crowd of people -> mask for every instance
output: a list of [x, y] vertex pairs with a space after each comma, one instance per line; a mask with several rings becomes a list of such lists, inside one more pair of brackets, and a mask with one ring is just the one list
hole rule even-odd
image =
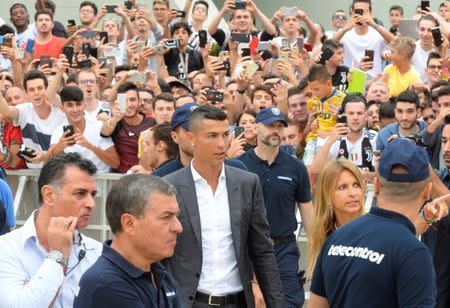
[[[444, 1], [435, 13], [425, 0], [409, 15], [399, 4], [389, 7], [390, 24], [384, 24], [372, 14], [372, 0], [354, 0], [332, 13], [330, 26], [316, 23], [301, 8], [281, 6], [272, 16], [265, 16], [256, 0], [227, 0], [209, 20], [209, 1], [185, 0], [183, 8], [172, 8], [168, 0], [151, 0], [144, 6], [132, 0], [120, 5], [83, 0], [75, 19], [55, 21], [57, 5], [51, 0], [36, 0], [34, 9], [18, 2], [9, 8], [9, 23], [0, 24], [0, 166], [4, 169], [41, 169], [38, 182], [40, 205], [21, 228], [16, 229], [12, 195], [4, 172], [0, 173], [0, 251], [0, 307], [300, 307], [305, 303], [304, 281], [311, 280], [310, 307], [414, 307], [448, 307], [450, 303], [450, 221], [448, 214], [450, 179], [450, 1]], [[114, 238], [103, 245], [79, 232], [89, 224], [95, 205], [95, 174], [108, 172], [124, 174], [107, 195], [106, 216]], [[297, 210], [308, 239], [308, 267], [299, 269], [300, 254], [295, 233], [298, 228]], [[366, 185], [373, 185], [377, 199], [369, 213], [364, 212]], [[225, 19], [227, 30], [218, 26]]]

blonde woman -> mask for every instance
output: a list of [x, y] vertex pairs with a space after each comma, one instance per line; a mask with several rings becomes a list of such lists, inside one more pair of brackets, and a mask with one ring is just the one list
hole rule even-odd
[[313, 200], [314, 204], [314, 215], [310, 233], [308, 237], [308, 266], [307, 277], [311, 278], [316, 262], [319, 253], [326, 238], [335, 230], [339, 227], [362, 215], [365, 192], [365, 182], [361, 172], [355, 164], [347, 160], [340, 159], [328, 161], [322, 168], [316, 183]]

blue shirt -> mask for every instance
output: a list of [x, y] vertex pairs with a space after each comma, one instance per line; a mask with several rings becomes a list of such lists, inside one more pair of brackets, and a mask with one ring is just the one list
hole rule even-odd
[[[156, 169], [156, 170], [151, 174], [156, 176], [163, 177], [169, 174], [184, 168], [184, 167], [181, 162], [180, 157], [181, 156], [177, 156], [176, 158], [166, 163], [162, 166]], [[243, 170], [248, 171], [245, 165], [241, 162], [237, 160], [233, 159], [234, 160], [225, 159], [224, 163], [226, 164], [224, 165], [235, 167]]]
[[415, 237], [415, 228], [409, 219], [399, 213], [372, 206], [370, 213], [354, 220], [333, 232], [325, 242], [318, 257], [312, 280], [311, 291], [316, 294], [326, 298], [330, 307], [435, 307], [436, 287], [432, 260], [427, 247]]
[[253, 149], [248, 151], [237, 159], [241, 161], [245, 164], [249, 171], [257, 174], [260, 180], [272, 239], [273, 238], [282, 237], [292, 235], [297, 228], [297, 223], [295, 215], [295, 210], [296, 202], [305, 203], [311, 201], [310, 185], [307, 170], [302, 161], [291, 156], [281, 149], [273, 162], [269, 167], [268, 162], [258, 157]]
[[[388, 138], [395, 134], [397, 134], [400, 138], [399, 128], [399, 124], [400, 123], [396, 122], [388, 125], [379, 131], [376, 141], [376, 149], [382, 151], [383, 151], [386, 146]], [[419, 127], [419, 135], [422, 135], [425, 131], [427, 127], [426, 123], [422, 121], [418, 120], [416, 122]]]
[[[116, 251], [110, 247], [111, 241], [106, 241], [103, 247], [103, 251], [97, 262], [90, 267], [85, 273], [81, 279], [79, 285], [80, 289], [78, 295], [74, 301], [74, 308], [99, 308], [103, 307], [108, 308], [121, 308], [125, 307], [142, 308], [157, 307], [171, 308], [182, 307], [180, 297], [175, 289], [175, 285], [171, 277], [161, 263], [156, 262], [151, 265], [151, 272], [145, 272], [137, 268], [124, 258]], [[153, 273], [157, 289], [152, 283], [151, 273]]]
[[0, 198], [2, 202], [5, 209], [6, 215], [6, 224], [9, 228], [13, 228], [15, 225], [15, 220], [14, 205], [12, 192], [8, 184], [2, 179], [0, 179]]

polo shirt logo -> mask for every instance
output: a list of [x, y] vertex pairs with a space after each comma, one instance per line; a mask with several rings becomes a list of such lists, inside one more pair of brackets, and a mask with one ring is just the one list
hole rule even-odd
[[375, 251], [370, 250], [366, 247], [361, 247], [343, 246], [341, 245], [337, 246], [331, 245], [330, 250], [329, 248], [328, 255], [331, 256], [358, 257], [367, 260], [373, 263], [380, 264], [383, 259], [385, 255]]
[[278, 179], [283, 180], [292, 181], [292, 178], [283, 176], [278, 176]]
[[169, 292], [167, 292], [166, 295], [166, 297], [171, 297], [176, 295], [177, 294], [173, 291]]

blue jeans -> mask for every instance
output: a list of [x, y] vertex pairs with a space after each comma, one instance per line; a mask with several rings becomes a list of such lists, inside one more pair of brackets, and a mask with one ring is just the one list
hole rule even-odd
[[300, 253], [296, 241], [293, 241], [289, 243], [274, 246], [274, 250], [277, 262], [283, 289], [285, 306], [287, 308], [297, 308], [303, 306], [305, 299], [305, 295], [303, 287], [300, 283], [299, 276], [299, 268], [298, 264], [300, 257]]

